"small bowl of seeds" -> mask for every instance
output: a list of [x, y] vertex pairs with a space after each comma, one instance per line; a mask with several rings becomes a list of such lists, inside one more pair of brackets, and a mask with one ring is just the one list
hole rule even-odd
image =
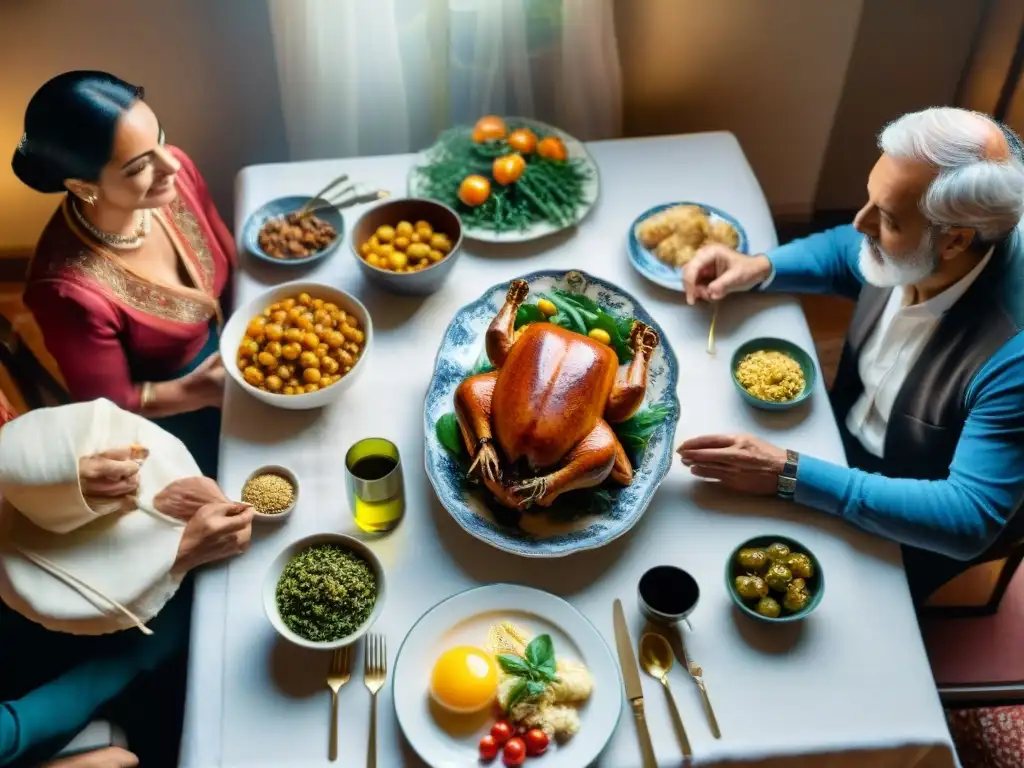
[[248, 478], [242, 488], [241, 501], [254, 507], [255, 518], [267, 521], [281, 522], [290, 515], [297, 503], [299, 486], [296, 476], [287, 468], [277, 465], [267, 465], [255, 470]]

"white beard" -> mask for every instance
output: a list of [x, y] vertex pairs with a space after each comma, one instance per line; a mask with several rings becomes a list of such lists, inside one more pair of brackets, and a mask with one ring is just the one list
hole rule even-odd
[[933, 237], [929, 230], [916, 251], [906, 255], [897, 261], [883, 251], [876, 241], [866, 236], [862, 238], [859, 256], [859, 269], [867, 282], [877, 287], [884, 288], [913, 285], [921, 282], [935, 272], [941, 259], [934, 249]]

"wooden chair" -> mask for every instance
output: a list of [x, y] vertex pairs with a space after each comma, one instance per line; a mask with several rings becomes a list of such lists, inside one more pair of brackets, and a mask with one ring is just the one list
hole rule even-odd
[[1018, 545], [1004, 560], [979, 564], [942, 588], [931, 597], [935, 604], [920, 612], [920, 628], [940, 697], [945, 705], [957, 708], [1014, 704], [1024, 704], [1024, 656], [1020, 652], [1020, 639], [1024, 634], [1024, 569], [1020, 569], [1022, 546]]
[[935, 591], [918, 611], [920, 617], [953, 619], [990, 616], [998, 611], [1010, 585], [1024, 558], [1024, 540], [1020, 540], [1011, 546], [1004, 557], [976, 563], [967, 570]]
[[40, 361], [18, 333], [10, 321], [4, 316], [0, 314], [0, 363], [12, 380], [26, 408], [31, 409], [66, 404], [70, 402], [70, 398], [64, 386]]

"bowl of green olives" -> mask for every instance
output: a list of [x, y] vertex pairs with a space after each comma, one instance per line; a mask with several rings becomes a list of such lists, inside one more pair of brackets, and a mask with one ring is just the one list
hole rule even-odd
[[731, 554], [725, 568], [725, 576], [727, 591], [741, 612], [755, 619], [767, 622], [790, 622], [805, 619], [821, 602], [826, 587], [819, 559], [806, 547], [789, 537], [775, 535], [753, 537], [739, 545]]

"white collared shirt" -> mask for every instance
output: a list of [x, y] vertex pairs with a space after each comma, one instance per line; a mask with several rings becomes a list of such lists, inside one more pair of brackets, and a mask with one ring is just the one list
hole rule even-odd
[[968, 274], [939, 294], [922, 303], [906, 306], [911, 291], [906, 288], [893, 290], [879, 320], [863, 346], [858, 362], [858, 369], [864, 392], [850, 410], [846, 419], [846, 427], [869, 453], [883, 458], [887, 425], [896, 398], [907, 376], [942, 318], [967, 291], [987, 265], [994, 251], [991, 247], [988, 252]]

